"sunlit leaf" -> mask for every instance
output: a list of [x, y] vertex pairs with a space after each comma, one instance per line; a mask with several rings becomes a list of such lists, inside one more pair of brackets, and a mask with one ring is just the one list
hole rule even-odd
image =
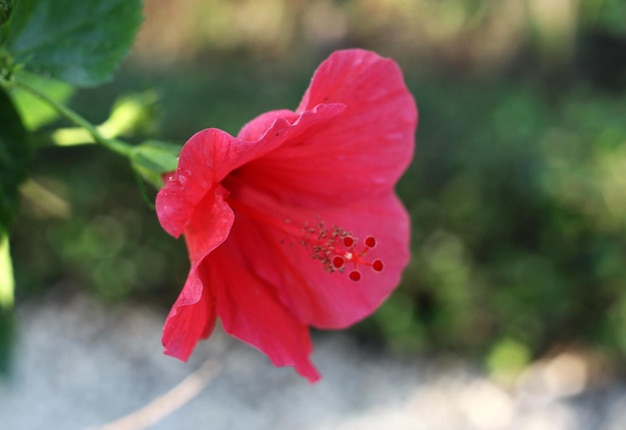
[[0, 309], [9, 309], [13, 307], [14, 293], [14, 282], [12, 261], [11, 259], [9, 247], [9, 239], [7, 234], [0, 233]]
[[[22, 118], [25, 127], [29, 130], [35, 130], [47, 123], [57, 118], [60, 115], [50, 106], [31, 94], [19, 88], [16, 88], [11, 91], [11, 95]], [[20, 80], [59, 103], [63, 103], [71, 97], [74, 92], [74, 88], [68, 84], [57, 80], [44, 78], [33, 74], [20, 72]]]
[[4, 90], [0, 89], [0, 153], [0, 374], [7, 373], [9, 366], [13, 332], [13, 314], [12, 309], [14, 297], [14, 281], [12, 263], [9, 250], [8, 231], [18, 209], [18, 186], [25, 177], [29, 151], [26, 140], [26, 133], [17, 110]]
[[12, 262], [10, 252], [8, 234], [0, 229], [0, 375], [7, 373], [9, 369], [13, 340], [14, 326], [14, 318], [13, 309], [15, 284], [14, 279]]

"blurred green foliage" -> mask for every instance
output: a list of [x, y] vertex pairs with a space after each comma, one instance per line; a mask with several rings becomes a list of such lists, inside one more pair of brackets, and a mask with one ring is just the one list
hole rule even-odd
[[[182, 143], [198, 129], [215, 126], [235, 134], [244, 123], [266, 110], [296, 107], [316, 65], [331, 49], [348, 45], [375, 49], [398, 59], [421, 110], [415, 161], [397, 188], [413, 219], [413, 256], [402, 285], [373, 317], [356, 326], [351, 332], [362, 338], [383, 340], [401, 351], [453, 351], [485, 358], [489, 368], [514, 372], [531, 359], [562, 345], [591, 345], [623, 358], [626, 353], [626, 102], [626, 28], [620, 1], [560, 0], [551, 11], [544, 11], [539, 0], [526, 0], [527, 9], [502, 9], [516, 2], [480, 1], [429, 1], [401, 2], [317, 1], [310, 8], [289, 12], [290, 3], [274, 0], [271, 19], [289, 23], [290, 13], [303, 22], [302, 33], [290, 25], [283, 40], [254, 39], [251, 22], [234, 19], [254, 3], [238, 2], [240, 9], [224, 8], [223, 21], [233, 22], [233, 33], [213, 33], [209, 25], [201, 33], [192, 25], [203, 14], [199, 1], [188, 0], [172, 10], [153, 12], [162, 19], [151, 26], [149, 1], [146, 33], [138, 41], [138, 51], [112, 85], [77, 93], [71, 103], [95, 123], [103, 122], [116, 93], [157, 88], [161, 112], [160, 130], [152, 137]], [[94, 147], [40, 150], [32, 168], [34, 182], [24, 189], [23, 213], [15, 229], [12, 247], [19, 287], [18, 298], [58, 283], [84, 285], [106, 300], [149, 300], [168, 306], [176, 296], [189, 268], [183, 243], [173, 241], [160, 228], [152, 210], [142, 202], [135, 178], [125, 162]], [[343, 17], [343, 21], [321, 29], [310, 23], [311, 16]], [[179, 26], [180, 32], [161, 31], [166, 24]], [[214, 11], [221, 1], [213, 0], [205, 7]], [[250, 34], [235, 31], [247, 22]]]
[[[413, 313], [421, 326], [422, 344], [484, 353], [501, 340], [512, 339], [528, 347], [533, 354], [545, 353], [560, 343], [584, 342], [618, 349], [623, 355], [626, 327], [623, 323], [626, 292], [626, 186], [626, 122], [626, 95], [599, 93], [579, 83], [555, 90], [532, 80], [518, 78], [486, 83], [448, 82], [442, 84], [416, 83], [415, 91], [420, 97], [423, 115], [420, 128], [418, 156], [399, 188], [412, 213], [414, 232], [414, 257], [403, 294], [414, 298]], [[381, 328], [389, 327], [383, 312], [377, 316]], [[392, 306], [404, 297], [393, 297], [387, 306]], [[394, 332], [386, 334], [393, 340]]]

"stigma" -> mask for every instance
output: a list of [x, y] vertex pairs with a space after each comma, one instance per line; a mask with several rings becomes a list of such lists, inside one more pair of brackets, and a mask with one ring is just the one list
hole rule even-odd
[[275, 217], [244, 202], [240, 199], [231, 198], [228, 203], [236, 212], [240, 212], [274, 227], [281, 231], [285, 234], [285, 240], [281, 240], [281, 244], [297, 242], [307, 250], [309, 257], [320, 262], [324, 270], [330, 273], [346, 273], [349, 279], [355, 282], [361, 281], [365, 270], [376, 273], [384, 271], [384, 262], [379, 258], [370, 259], [367, 253], [377, 247], [377, 238], [372, 235], [366, 235], [362, 241], [355, 235], [339, 226], [327, 227], [324, 221], [315, 216], [315, 223], [303, 222], [296, 219]]

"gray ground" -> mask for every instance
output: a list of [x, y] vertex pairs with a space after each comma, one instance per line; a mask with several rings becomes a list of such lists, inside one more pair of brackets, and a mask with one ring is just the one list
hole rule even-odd
[[161, 429], [247, 429], [357, 430], [380, 429], [403, 430], [514, 430], [626, 430], [626, 391], [623, 384], [611, 383], [590, 388], [587, 382], [588, 366], [579, 356], [566, 354], [532, 369], [514, 387], [505, 390], [459, 362], [429, 364], [421, 359], [403, 361], [361, 350], [339, 333], [316, 337], [314, 360], [323, 375], [323, 381], [312, 386], [289, 369], [275, 369], [257, 351], [220, 333], [200, 345], [187, 365], [163, 356], [160, 349], [160, 332], [164, 314], [145, 308], [127, 307], [102, 307], [79, 295], [69, 299], [52, 298], [41, 303], [24, 305], [19, 308], [20, 337], [12, 380], [0, 382], [0, 430], [77, 429], [129, 430], [142, 428]]

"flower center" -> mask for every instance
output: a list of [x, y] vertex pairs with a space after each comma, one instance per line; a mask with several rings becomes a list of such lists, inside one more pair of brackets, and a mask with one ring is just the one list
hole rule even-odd
[[[376, 247], [377, 241], [375, 237], [371, 235], [366, 236], [361, 245], [356, 236], [338, 226], [327, 228], [323, 220], [313, 225], [305, 223], [301, 229], [302, 235], [298, 242], [308, 250], [310, 257], [321, 262], [325, 270], [329, 272], [348, 272], [348, 277], [355, 282], [360, 280], [362, 276], [361, 267], [368, 267], [375, 272], [381, 272], [384, 267], [383, 261], [377, 258], [372, 260], [365, 258], [368, 251]], [[286, 219], [285, 224], [291, 224], [290, 220]]]
[[367, 235], [360, 244], [358, 237], [339, 226], [326, 227], [325, 221], [319, 220], [312, 224], [306, 222], [302, 224], [287, 218], [282, 220], [275, 216], [270, 215], [236, 199], [230, 199], [229, 203], [233, 209], [249, 216], [267, 225], [268, 224], [282, 231], [290, 237], [294, 239], [307, 250], [310, 257], [320, 262], [325, 270], [330, 273], [336, 272], [343, 273], [347, 272], [349, 279], [356, 282], [362, 279], [362, 268], [366, 267], [375, 272], [381, 272], [384, 268], [384, 262], [378, 258], [371, 260], [367, 258], [368, 252], [377, 246], [377, 239], [372, 235]]

